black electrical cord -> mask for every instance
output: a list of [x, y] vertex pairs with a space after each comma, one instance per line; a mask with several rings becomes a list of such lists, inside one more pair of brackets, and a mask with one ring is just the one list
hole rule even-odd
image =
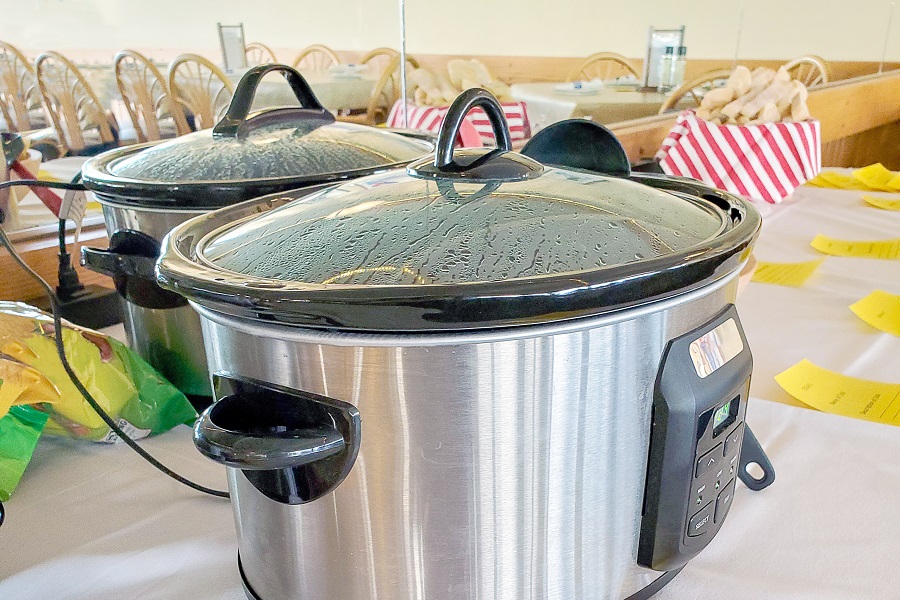
[[[58, 244], [59, 248], [58, 257], [58, 284], [56, 290], [57, 297], [67, 300], [71, 299], [84, 288], [72, 263], [71, 256], [68, 251], [66, 243], [66, 219], [59, 219], [58, 236]], [[80, 173], [72, 182], [74, 184], [80, 183]]]
[[[111, 429], [130, 447], [149, 463], [168, 476], [193, 489], [216, 497], [229, 498], [229, 492], [212, 489], [196, 483], [180, 475], [167, 467], [138, 445], [136, 441], [123, 431], [113, 419], [106, 413], [80, 381], [67, 359], [63, 344], [62, 333], [63, 329], [58, 298], [49, 284], [22, 259], [10, 241], [2, 227], [0, 227], [0, 241], [19, 266], [29, 274], [42, 288], [50, 301], [54, 328], [54, 336], [57, 352], [63, 367], [73, 384], [91, 407]], [[81, 191], [85, 189], [83, 185], [35, 180], [18, 180], [14, 181], [0, 182], [0, 190], [14, 185], [41, 186], [67, 190]], [[60, 229], [64, 231], [65, 220], [61, 219]]]

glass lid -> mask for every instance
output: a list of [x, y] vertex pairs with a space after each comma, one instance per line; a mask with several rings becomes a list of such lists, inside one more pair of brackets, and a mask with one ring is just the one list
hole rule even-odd
[[361, 170], [408, 162], [430, 151], [432, 147], [425, 142], [360, 125], [336, 122], [328, 112], [308, 109], [283, 108], [267, 110], [249, 120], [245, 135], [237, 136], [217, 136], [214, 130], [198, 131], [120, 158], [109, 163], [105, 169], [113, 176], [138, 182], [163, 183], [244, 182], [252, 180], [305, 176], [309, 178], [318, 178], [336, 172]]
[[201, 259], [212, 267], [255, 278], [310, 284], [397, 286], [501, 282], [512, 283], [519, 279], [614, 268], [631, 262], [654, 259], [688, 249], [716, 236], [724, 228], [723, 216], [700, 204], [633, 182], [584, 173], [548, 168], [537, 178], [511, 182], [458, 182], [414, 178], [401, 171], [372, 176], [329, 189], [213, 235], [202, 244]]
[[[141, 197], [147, 196], [170, 202], [172, 196], [185, 195], [185, 186], [193, 186], [184, 199], [183, 206], [223, 206], [235, 202], [234, 195], [222, 191], [231, 188], [240, 188], [239, 200], [274, 191], [271, 187], [257, 192], [256, 186], [283, 182], [292, 186], [350, 178], [405, 164], [432, 151], [433, 145], [427, 141], [365, 126], [339, 122], [319, 104], [305, 80], [294, 69], [281, 65], [266, 65], [249, 70], [238, 85], [226, 115], [213, 129], [194, 132], [165, 142], [137, 148], [118, 149], [97, 157], [85, 164], [85, 183], [95, 191]], [[271, 71], [280, 71], [290, 84], [301, 105], [264, 110], [251, 116], [249, 110], [261, 79]]]
[[[735, 272], [746, 257], [759, 229], [759, 216], [745, 201], [691, 181], [655, 176], [616, 176], [544, 165], [511, 150], [501, 106], [484, 90], [468, 90], [451, 106], [438, 137], [436, 155], [398, 169], [353, 180], [318, 192], [274, 195], [192, 220], [172, 230], [157, 267], [160, 284], [213, 309], [253, 318], [322, 328], [373, 331], [437, 331], [492, 328], [568, 319], [622, 309], [683, 293]], [[482, 106], [494, 126], [499, 148], [453, 150], [460, 122], [473, 105]]]

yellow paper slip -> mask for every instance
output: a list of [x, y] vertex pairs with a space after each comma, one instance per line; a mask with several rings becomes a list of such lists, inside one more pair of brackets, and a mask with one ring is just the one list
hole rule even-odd
[[787, 392], [796, 399], [820, 411], [871, 421], [900, 426], [900, 384], [894, 384], [864, 380], [843, 375], [820, 367], [806, 360], [804, 360], [774, 377], [776, 382]]
[[900, 296], [894, 295], [881, 290], [877, 290], [850, 306], [851, 310], [861, 319], [870, 325], [882, 331], [900, 336]]
[[823, 171], [805, 183], [808, 185], [819, 187], [848, 190], [875, 191], [900, 192], [900, 173], [893, 172], [878, 163], [854, 171], [849, 176], [835, 171]]
[[881, 163], [877, 163], [860, 169], [853, 171], [853, 178], [862, 183], [871, 189], [885, 191], [892, 191], [891, 183], [894, 181], [896, 174], [886, 168]]
[[815, 177], [807, 181], [806, 185], [825, 188], [848, 190], [871, 191], [865, 184], [857, 180], [851, 176], [829, 171], [824, 171]]
[[781, 263], [759, 262], [751, 279], [753, 282], [795, 287], [801, 287], [825, 259], [795, 263]]
[[882, 197], [878, 197], [869, 195], [863, 195], [862, 198], [865, 202], [872, 206], [882, 209], [896, 211], [900, 210], [900, 199], [890, 199]]
[[811, 242], [812, 247], [823, 253], [835, 256], [868, 258], [887, 259], [897, 259], [900, 255], [900, 239], [895, 239], [879, 241], [860, 241], [838, 240], [819, 234]]

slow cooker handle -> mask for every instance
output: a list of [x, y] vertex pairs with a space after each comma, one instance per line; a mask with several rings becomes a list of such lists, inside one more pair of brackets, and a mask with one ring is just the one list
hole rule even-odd
[[630, 162], [622, 144], [610, 130], [599, 123], [582, 119], [569, 119], [546, 127], [533, 136], [520, 151], [523, 155], [528, 156], [541, 163], [568, 168], [575, 168], [615, 177], [628, 177], [631, 173]]
[[215, 403], [201, 415], [194, 427], [194, 442], [199, 451], [209, 458], [224, 465], [244, 470], [266, 470], [287, 469], [309, 464], [339, 453], [345, 448], [344, 438], [338, 430], [328, 425], [311, 427], [295, 432], [290, 436], [265, 435], [255, 436], [228, 430], [218, 426], [213, 421], [210, 414], [216, 407]]
[[508, 152], [512, 150], [512, 144], [508, 126], [502, 107], [495, 97], [485, 89], [473, 88], [465, 91], [456, 98], [447, 111], [438, 134], [434, 164], [437, 169], [444, 170], [454, 164], [453, 154], [457, 137], [464, 118], [472, 108], [479, 107], [483, 109], [491, 124], [495, 137], [498, 150]]
[[[253, 67], [244, 74], [237, 86], [226, 114], [213, 129], [213, 138], [237, 138], [245, 136], [247, 132], [255, 126], [270, 122], [272, 118], [266, 119], [247, 119], [259, 84], [264, 76], [272, 72], [281, 72], [290, 86], [303, 109], [320, 112], [315, 116], [320, 118], [325, 116], [333, 118], [318, 100], [307, 82], [297, 70], [282, 64], [268, 64]], [[297, 109], [287, 111], [268, 111], [264, 114], [289, 112], [294, 121], [297, 117]]]
[[111, 277], [124, 276], [136, 276], [155, 281], [155, 258], [132, 254], [122, 254], [111, 249], [105, 250], [93, 247], [81, 247], [81, 263], [91, 270]]

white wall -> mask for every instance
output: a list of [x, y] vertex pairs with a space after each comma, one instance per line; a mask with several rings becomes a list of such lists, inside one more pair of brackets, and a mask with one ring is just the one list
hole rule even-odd
[[[689, 55], [698, 58], [729, 58], [734, 55], [739, 25], [740, 5], [745, 4], [739, 56], [758, 59], [777, 59], [809, 53], [819, 54], [830, 60], [879, 61], [891, 0], [725, 0], [707, 3], [667, 0], [406, 0], [409, 52], [514, 55], [579, 56], [606, 49], [635, 57], [642, 55], [648, 26], [686, 25]], [[398, 0], [256, 0], [1, 0], [0, 38], [33, 52], [48, 48], [64, 51], [93, 49], [102, 57], [124, 48], [157, 49], [162, 58], [174, 51], [192, 50], [219, 56], [215, 22], [243, 23], [247, 41], [262, 41], [276, 47], [297, 49], [319, 41], [337, 49], [356, 50], [399, 45]], [[900, 61], [900, 8], [896, 9], [887, 60]]]

